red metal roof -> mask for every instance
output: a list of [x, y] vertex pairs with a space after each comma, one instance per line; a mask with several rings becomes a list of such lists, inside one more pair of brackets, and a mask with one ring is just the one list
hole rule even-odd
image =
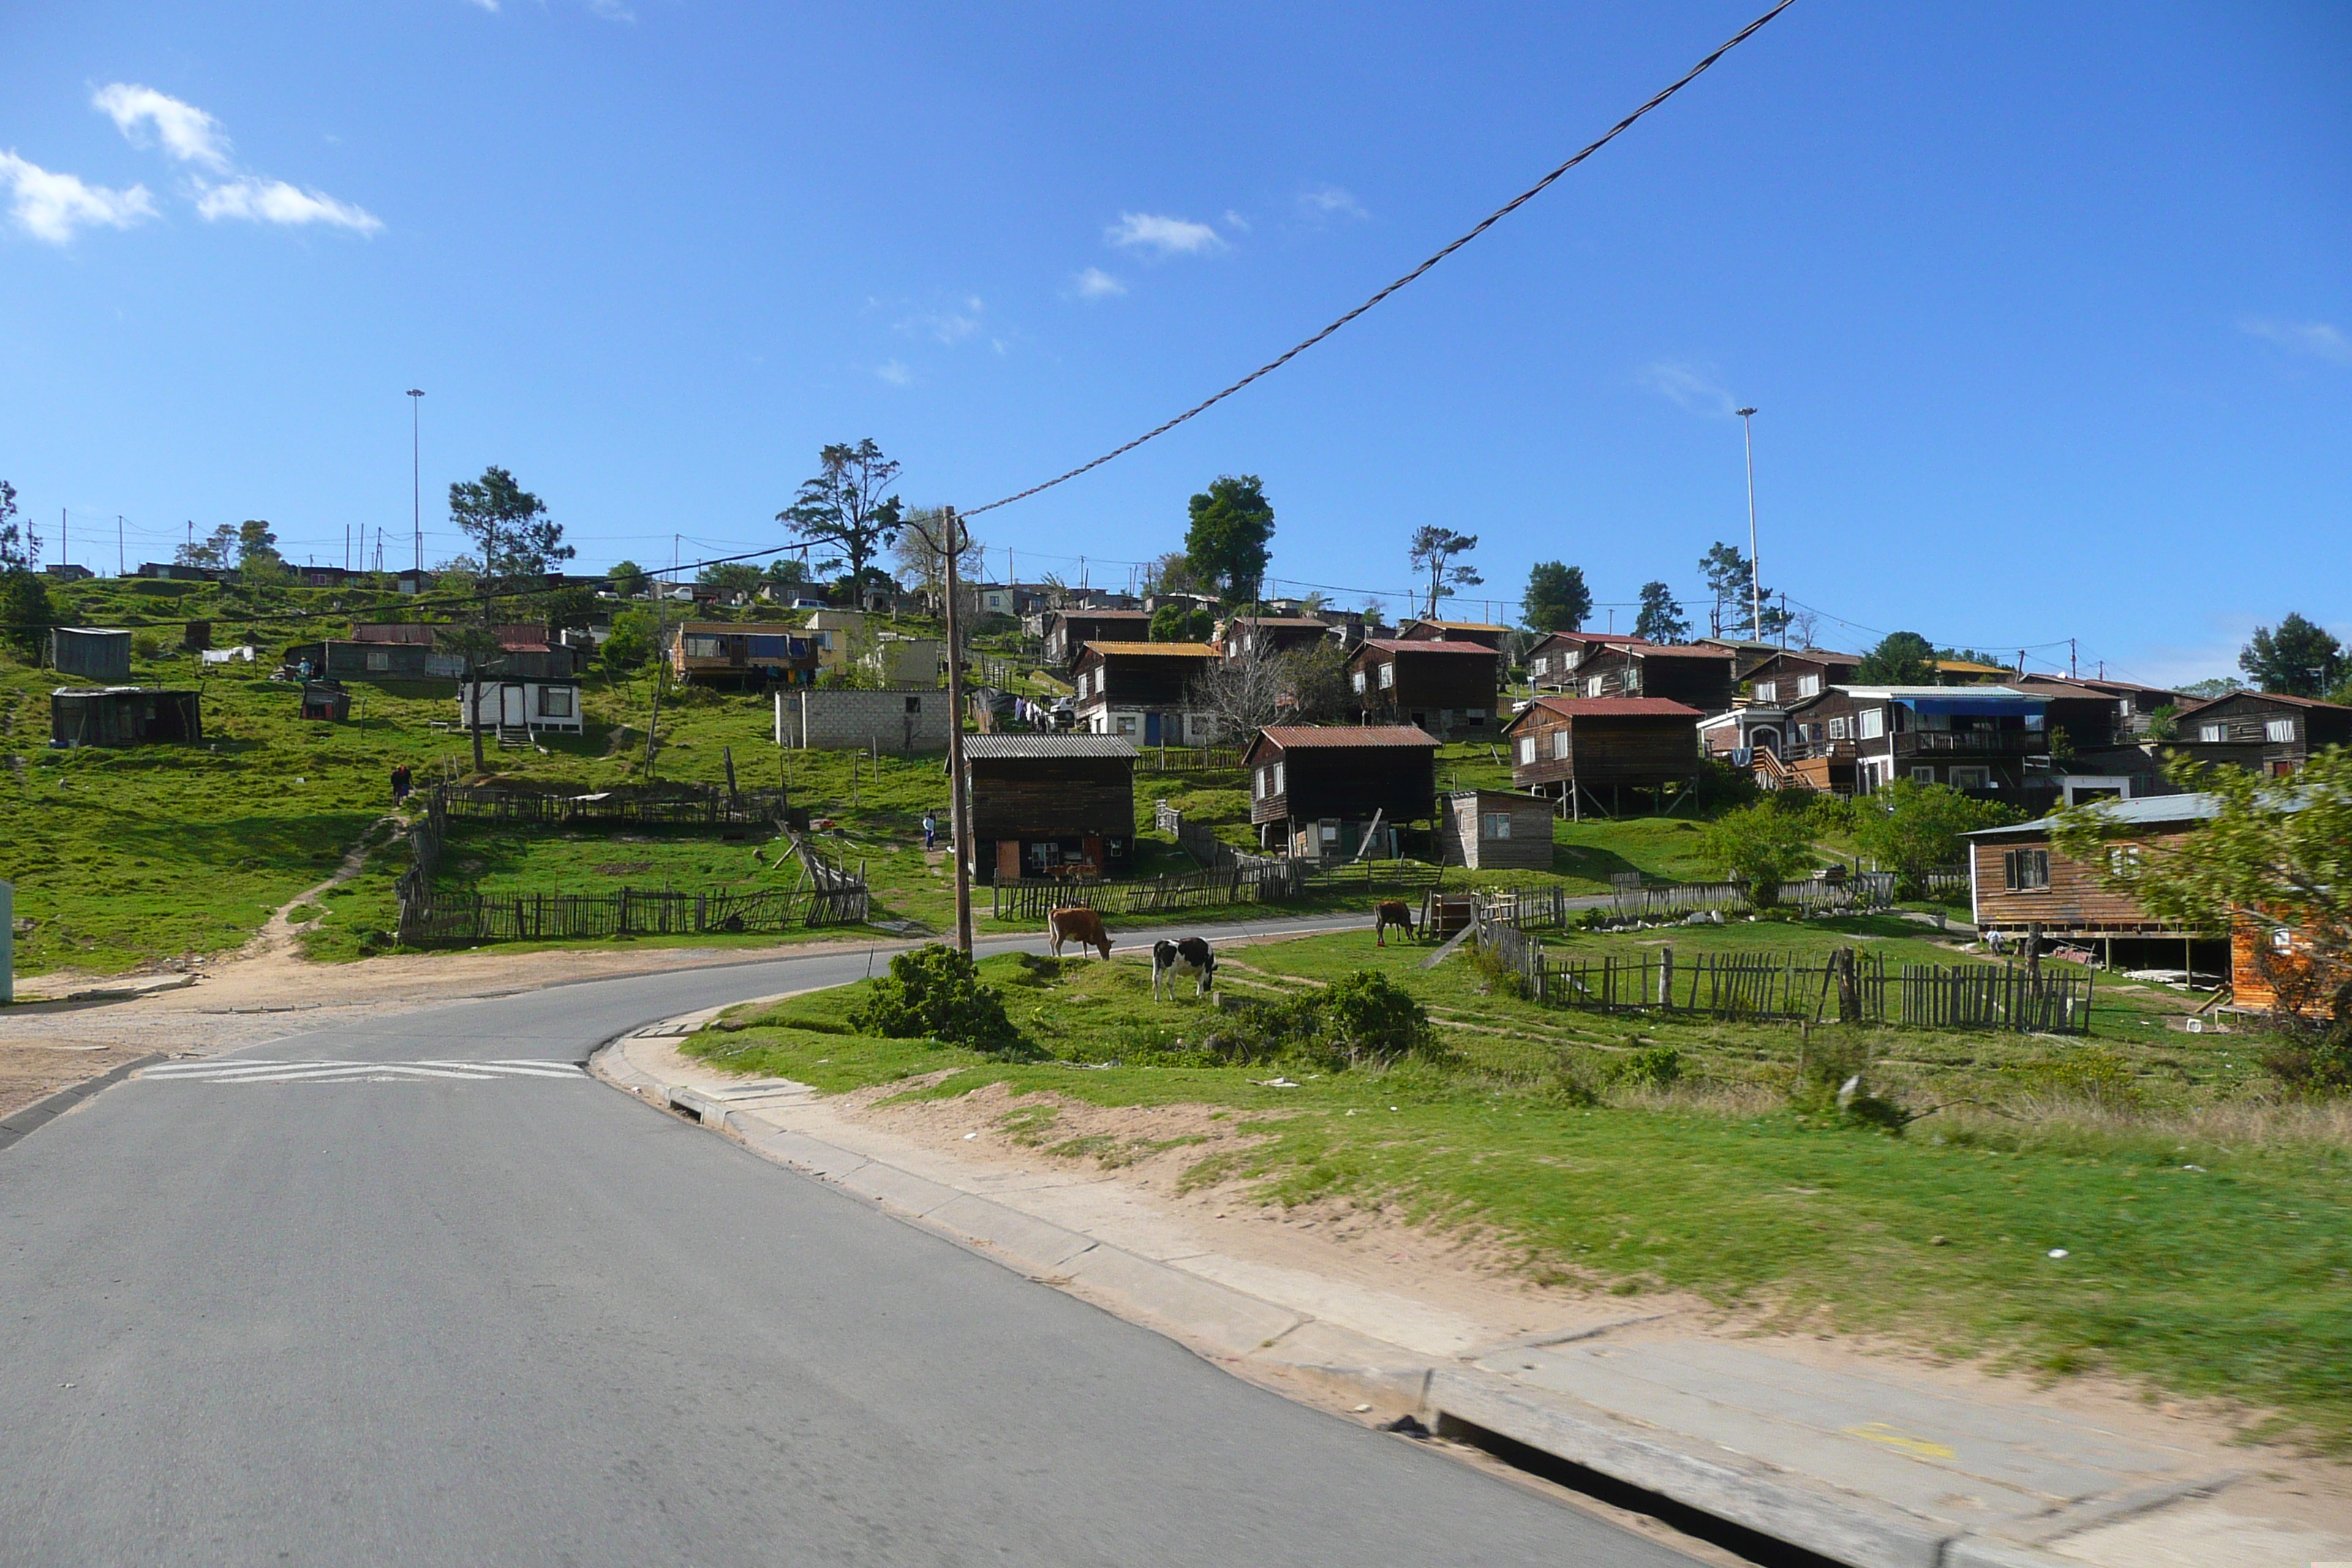
[[1695, 721], [1706, 716], [1699, 710], [1672, 700], [1657, 698], [1578, 698], [1560, 696], [1541, 696], [1534, 699], [1528, 712], [1538, 707], [1567, 717], [1623, 717], [1646, 716], [1686, 718]]
[[1687, 645], [1659, 644], [1632, 639], [1611, 639], [1607, 646], [1619, 648], [1642, 658], [1669, 657], [1699, 658], [1728, 660], [1737, 658], [1735, 651], [1729, 648]]
[[2181, 711], [2184, 718], [2206, 707], [2235, 698], [2248, 698], [2264, 701], [2282, 703], [2299, 708], [2351, 712], [2352, 708], [2321, 700], [2286, 694], [2241, 689], [2201, 702], [2198, 702]]
[[1444, 639], [1417, 640], [1410, 639], [1367, 639], [1361, 646], [1391, 651], [1458, 653], [1472, 653], [1492, 658], [1498, 657], [1497, 650], [1484, 644]]
[[1270, 725], [1259, 731], [1262, 737], [1286, 750], [1307, 747], [1351, 748], [1373, 746], [1436, 748], [1441, 742], [1414, 725], [1326, 726], [1292, 725]]

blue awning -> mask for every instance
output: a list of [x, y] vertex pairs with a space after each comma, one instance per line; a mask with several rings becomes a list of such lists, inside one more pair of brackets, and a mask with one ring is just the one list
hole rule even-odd
[[1915, 712], [1965, 716], [2019, 716], [2042, 713], [2046, 708], [2046, 700], [2039, 698], [1956, 695], [1949, 698], [1905, 698], [1897, 700]]

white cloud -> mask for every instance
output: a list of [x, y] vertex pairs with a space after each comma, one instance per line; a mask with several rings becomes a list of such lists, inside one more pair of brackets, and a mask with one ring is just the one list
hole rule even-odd
[[1089, 267], [1074, 276], [1073, 288], [1077, 297], [1083, 299], [1096, 299], [1123, 295], [1128, 292], [1127, 286], [1117, 278], [1097, 268]]
[[285, 182], [244, 175], [223, 185], [200, 185], [196, 210], [207, 220], [232, 218], [289, 226], [322, 223], [373, 236], [384, 225], [372, 214], [314, 191], [303, 191]]
[[968, 295], [953, 305], [908, 316], [894, 323], [894, 330], [903, 334], [928, 336], [943, 345], [951, 347], [979, 334], [983, 329], [984, 303], [978, 296]]
[[146, 146], [150, 130], [169, 156], [223, 173], [229, 171], [229, 142], [218, 121], [205, 111], [148, 87], [115, 82], [94, 92], [91, 105], [110, 116], [121, 133], [135, 145]]
[[499, 0], [472, 0], [473, 4], [488, 12], [497, 13], [500, 8]]
[[1227, 243], [1210, 226], [1176, 217], [1136, 213], [1123, 213], [1118, 222], [1105, 230], [1108, 242], [1120, 247], [1150, 249], [1162, 256], [1208, 253], [1225, 248]]
[[1329, 184], [1324, 184], [1313, 190], [1301, 193], [1297, 199], [1299, 210], [1303, 216], [1318, 218], [1341, 217], [1366, 218], [1369, 215], [1353, 195], [1343, 188]]
[[1244, 216], [1234, 209], [1227, 208], [1223, 216], [1227, 226], [1238, 232], [1246, 233], [1251, 232], [1252, 226]]
[[1714, 367], [1696, 365], [1681, 362], [1661, 361], [1645, 367], [1639, 377], [1643, 384], [1690, 411], [1729, 416], [1738, 405], [1731, 395], [1717, 381]]
[[10, 193], [10, 215], [31, 236], [56, 245], [68, 242], [79, 227], [102, 226], [122, 228], [158, 216], [149, 193], [142, 184], [122, 190], [89, 185], [73, 174], [51, 173], [9, 152], [0, 153], [0, 185]]
[[587, 7], [592, 14], [607, 20], [627, 22], [636, 21], [635, 14], [621, 0], [587, 0]]
[[878, 378], [890, 385], [903, 387], [910, 384], [913, 379], [912, 372], [902, 362], [893, 359], [876, 368], [875, 374]]
[[2352, 365], [2352, 338], [2333, 324], [2320, 321], [2294, 322], [2266, 319], [2249, 318], [2240, 321], [2241, 330], [2290, 350], [2319, 358], [2333, 363]]

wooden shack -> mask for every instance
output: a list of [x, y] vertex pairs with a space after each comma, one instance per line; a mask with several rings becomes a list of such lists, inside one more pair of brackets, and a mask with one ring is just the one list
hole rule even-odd
[[1206, 744], [1223, 739], [1213, 715], [1197, 710], [1191, 693], [1192, 684], [1219, 662], [1218, 650], [1209, 644], [1193, 642], [1092, 642], [1076, 660], [1075, 719], [1079, 729], [1146, 745]]
[[1251, 820], [1263, 847], [1300, 859], [1353, 858], [1377, 821], [1379, 827], [1370, 858], [1393, 857], [1398, 826], [1433, 821], [1436, 811], [1434, 757], [1440, 743], [1432, 734], [1412, 725], [1325, 726], [1274, 725], [1259, 731], [1242, 759], [1252, 781]]
[[1580, 817], [1588, 805], [1609, 813], [1622, 808], [1624, 789], [1653, 792], [1660, 804], [1691, 785], [1700, 767], [1698, 710], [1684, 703], [1654, 697], [1589, 698], [1545, 695], [1535, 698], [1506, 728], [1512, 756], [1512, 782], [1517, 789], [1554, 801], [1563, 815]]
[[2242, 1011], [2276, 1012], [2284, 1010], [2312, 1020], [2335, 1017], [2335, 994], [2352, 975], [2342, 963], [2323, 960], [2305, 933], [2289, 922], [2263, 923], [2242, 918], [2233, 923], [2231, 935], [2231, 1006]]
[[1241, 616], [1227, 622], [1221, 637], [1221, 651], [1228, 660], [1266, 658], [1320, 646], [1331, 638], [1332, 627], [1323, 620], [1307, 616]]
[[[2042, 819], [1967, 834], [1973, 921], [1982, 932], [2019, 938], [2038, 928], [2043, 938], [2091, 944], [2105, 960], [2129, 967], [2179, 967], [2192, 973], [2221, 973], [2228, 958], [2221, 942], [2141, 909], [2128, 894], [2104, 886], [2095, 868], [2066, 857], [2051, 843], [2053, 818]], [[2201, 793], [2100, 802], [2096, 809], [2127, 832], [2109, 845], [2107, 854], [2122, 858], [2154, 852], [2204, 826], [2218, 811], [2217, 797]]]
[[1506, 791], [1475, 789], [1449, 793], [1441, 810], [1436, 837], [1442, 864], [1476, 869], [1513, 869], [1549, 871], [1553, 864], [1552, 802], [1541, 796]]
[[2196, 706], [2179, 716], [2172, 748], [2204, 762], [2248, 767], [2273, 776], [2287, 776], [2298, 771], [2315, 752], [2330, 745], [2352, 745], [2352, 708], [2315, 699], [2242, 690]]
[[1397, 633], [1398, 640], [1471, 642], [1501, 652], [1510, 627], [1491, 624], [1422, 618], [1406, 620]]
[[1851, 682], [1863, 656], [1812, 648], [1777, 651], [1748, 668], [1741, 677], [1748, 689], [1747, 697], [1751, 705], [1785, 708], [1818, 696], [1831, 686]]
[[974, 877], [985, 881], [1062, 874], [1066, 869], [1089, 876], [1114, 876], [1132, 865], [1135, 816], [1133, 774], [1138, 751], [1117, 736], [993, 734], [968, 736], [964, 743]]
[[737, 689], [763, 689], [810, 685], [814, 681], [823, 654], [811, 630], [775, 624], [687, 622], [668, 629], [663, 655], [676, 678], [693, 684]]
[[1637, 639], [1621, 638], [1607, 641], [1585, 653], [1569, 690], [1587, 698], [1628, 697], [1661, 698], [1691, 705], [1704, 713], [1716, 713], [1731, 706], [1737, 654], [1730, 648], [1700, 645], [1658, 644]]
[[301, 694], [300, 717], [307, 721], [340, 722], [348, 721], [351, 715], [352, 700], [349, 691], [339, 680], [313, 680], [304, 681]]
[[130, 630], [58, 626], [50, 632], [50, 664], [56, 673], [110, 683], [127, 682], [131, 679], [132, 634]]
[[1074, 669], [1087, 642], [1148, 640], [1151, 616], [1141, 609], [1070, 609], [1048, 613], [1044, 633], [1045, 657], [1048, 665], [1065, 671]]
[[83, 746], [133, 746], [154, 743], [194, 744], [202, 742], [201, 696], [196, 690], [129, 687], [59, 688], [51, 694], [52, 746], [58, 748]]
[[1443, 738], [1459, 731], [1492, 732], [1499, 687], [1501, 654], [1478, 642], [1433, 639], [1367, 638], [1349, 658], [1348, 668], [1351, 689], [1365, 723], [1405, 724]]
[[1527, 666], [1531, 683], [1538, 690], [1568, 690], [1575, 688], [1578, 671], [1586, 657], [1594, 649], [1616, 638], [1607, 634], [1580, 631], [1558, 631], [1544, 635], [1528, 650]]

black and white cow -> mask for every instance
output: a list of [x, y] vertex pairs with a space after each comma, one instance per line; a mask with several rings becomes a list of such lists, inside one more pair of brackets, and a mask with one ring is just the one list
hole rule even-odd
[[1153, 945], [1153, 986], [1155, 1000], [1160, 999], [1163, 978], [1167, 980], [1171, 994], [1174, 979], [1189, 975], [1196, 978], [1196, 996], [1207, 994], [1214, 984], [1215, 957], [1210, 943], [1203, 939], [1189, 937], [1175, 941], [1160, 940]]

